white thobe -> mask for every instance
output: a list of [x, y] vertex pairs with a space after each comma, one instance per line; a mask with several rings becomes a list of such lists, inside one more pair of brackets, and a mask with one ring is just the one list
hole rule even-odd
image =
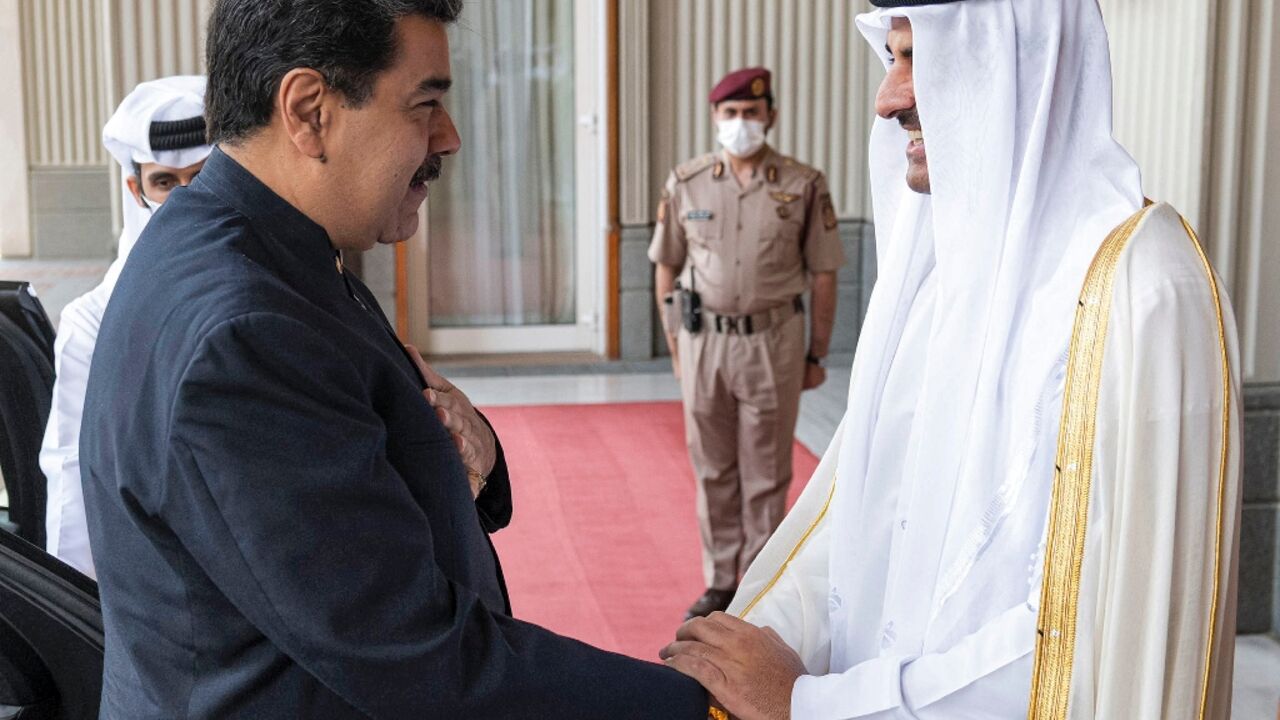
[[[1204, 263], [1170, 206], [1153, 207], [1131, 238], [1116, 267], [1099, 391], [1085, 553], [1080, 581], [1070, 718], [1185, 718], [1229, 716], [1240, 480], [1239, 387], [1234, 320], [1224, 294], [1218, 316]], [[899, 457], [919, 390], [912, 380], [932, 300], [928, 282], [915, 301], [889, 377], [877, 424], [864, 497], [849, 499], [833, 492], [842, 428], [795, 508], [748, 572], [731, 612], [778, 631], [801, 656], [811, 674], [796, 682], [791, 716], [808, 720], [859, 718], [1016, 718], [1027, 717], [1044, 560], [1043, 528], [1050, 506], [1065, 366], [1047, 383], [1041, 401], [1052, 421], [1044, 422], [1029, 477], [1003, 524], [995, 523], [957, 587], [913, 586], [913, 568], [930, 560], [901, 552], [915, 522], [946, 526], [948, 517], [915, 517], [908, 499], [929, 478], [913, 478]], [[831, 588], [830, 564], [854, 549], [832, 547], [832, 502], [861, 502], [861, 515], [885, 524], [883, 546], [859, 555], [858, 588]], [[1006, 606], [983, 606], [984, 586], [1026, 579], [1026, 599]], [[936, 609], [924, 618], [898, 619], [910, 592], [928, 593]], [[947, 598], [966, 598], [962, 613], [947, 616]], [[900, 634], [928, 638], [920, 647], [900, 647]], [[951, 558], [940, 530], [930, 551]], [[1001, 546], [1001, 534], [1017, 536], [1019, 547]]]
[[47, 480], [48, 498], [46, 512], [47, 552], [91, 577], [96, 577], [90, 549], [80, 474], [79, 442], [87, 381], [101, 321], [120, 269], [113, 266], [102, 284], [68, 304], [61, 313], [55, 345], [55, 381], [50, 412], [40, 455], [40, 466]]

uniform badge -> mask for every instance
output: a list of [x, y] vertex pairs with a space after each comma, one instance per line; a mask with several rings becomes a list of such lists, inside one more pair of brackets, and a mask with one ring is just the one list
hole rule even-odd
[[800, 199], [801, 195], [778, 191], [769, 192], [770, 197], [776, 202], [784, 204], [788, 204]]
[[790, 206], [785, 204], [776, 206], [776, 211], [779, 218], [785, 220], [791, 217], [791, 213]]
[[725, 166], [722, 161], [717, 160], [713, 168], [712, 174], [714, 179], [718, 180], [722, 178], [724, 174]]
[[751, 92], [754, 97], [760, 97], [765, 93], [766, 85], [764, 78], [758, 76], [752, 83], [750, 88]]
[[685, 220], [690, 221], [708, 221], [713, 219], [714, 215], [712, 211], [708, 210], [690, 210], [685, 216]]
[[774, 165], [770, 165], [766, 171], [766, 175], [767, 181], [771, 184], [776, 184], [778, 180], [778, 168]]
[[838, 224], [838, 220], [831, 196], [828, 192], [822, 195], [820, 200], [822, 208], [822, 213], [825, 230], [831, 230], [836, 228]]

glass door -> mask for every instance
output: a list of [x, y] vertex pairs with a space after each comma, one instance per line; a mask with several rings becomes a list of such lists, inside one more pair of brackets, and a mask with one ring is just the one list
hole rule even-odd
[[601, 0], [487, 0], [467, 4], [460, 22], [450, 31], [454, 86], [446, 102], [463, 142], [459, 154], [446, 160], [443, 177], [432, 186], [420, 235], [411, 245], [407, 260], [412, 340], [430, 355], [452, 354], [599, 350], [603, 340], [598, 306], [603, 242], [603, 205], [602, 68], [604, 64]]

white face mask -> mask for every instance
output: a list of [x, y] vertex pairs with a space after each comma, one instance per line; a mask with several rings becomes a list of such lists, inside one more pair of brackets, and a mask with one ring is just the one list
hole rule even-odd
[[142, 201], [148, 210], [152, 213], [157, 212], [163, 203], [161, 202], [155, 202], [151, 200], [144, 195], [139, 195]]
[[717, 137], [718, 141], [729, 154], [739, 158], [748, 158], [754, 155], [764, 146], [766, 130], [764, 122], [735, 118], [730, 120], [718, 121], [717, 126], [718, 132]]

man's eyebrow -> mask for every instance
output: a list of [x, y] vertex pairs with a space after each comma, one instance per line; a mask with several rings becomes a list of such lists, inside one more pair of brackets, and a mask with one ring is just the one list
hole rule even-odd
[[157, 182], [166, 179], [176, 179], [176, 175], [167, 171], [156, 171], [151, 173], [147, 174], [147, 179], [151, 182]]
[[[912, 57], [913, 51], [913, 46], [909, 45], [902, 48], [897, 52], [904, 57]], [[885, 47], [886, 52], [891, 56], [895, 54], [889, 43], [886, 42]]]
[[424, 79], [418, 86], [419, 91], [425, 93], [445, 93], [452, 87], [452, 82], [451, 78], [435, 77]]

